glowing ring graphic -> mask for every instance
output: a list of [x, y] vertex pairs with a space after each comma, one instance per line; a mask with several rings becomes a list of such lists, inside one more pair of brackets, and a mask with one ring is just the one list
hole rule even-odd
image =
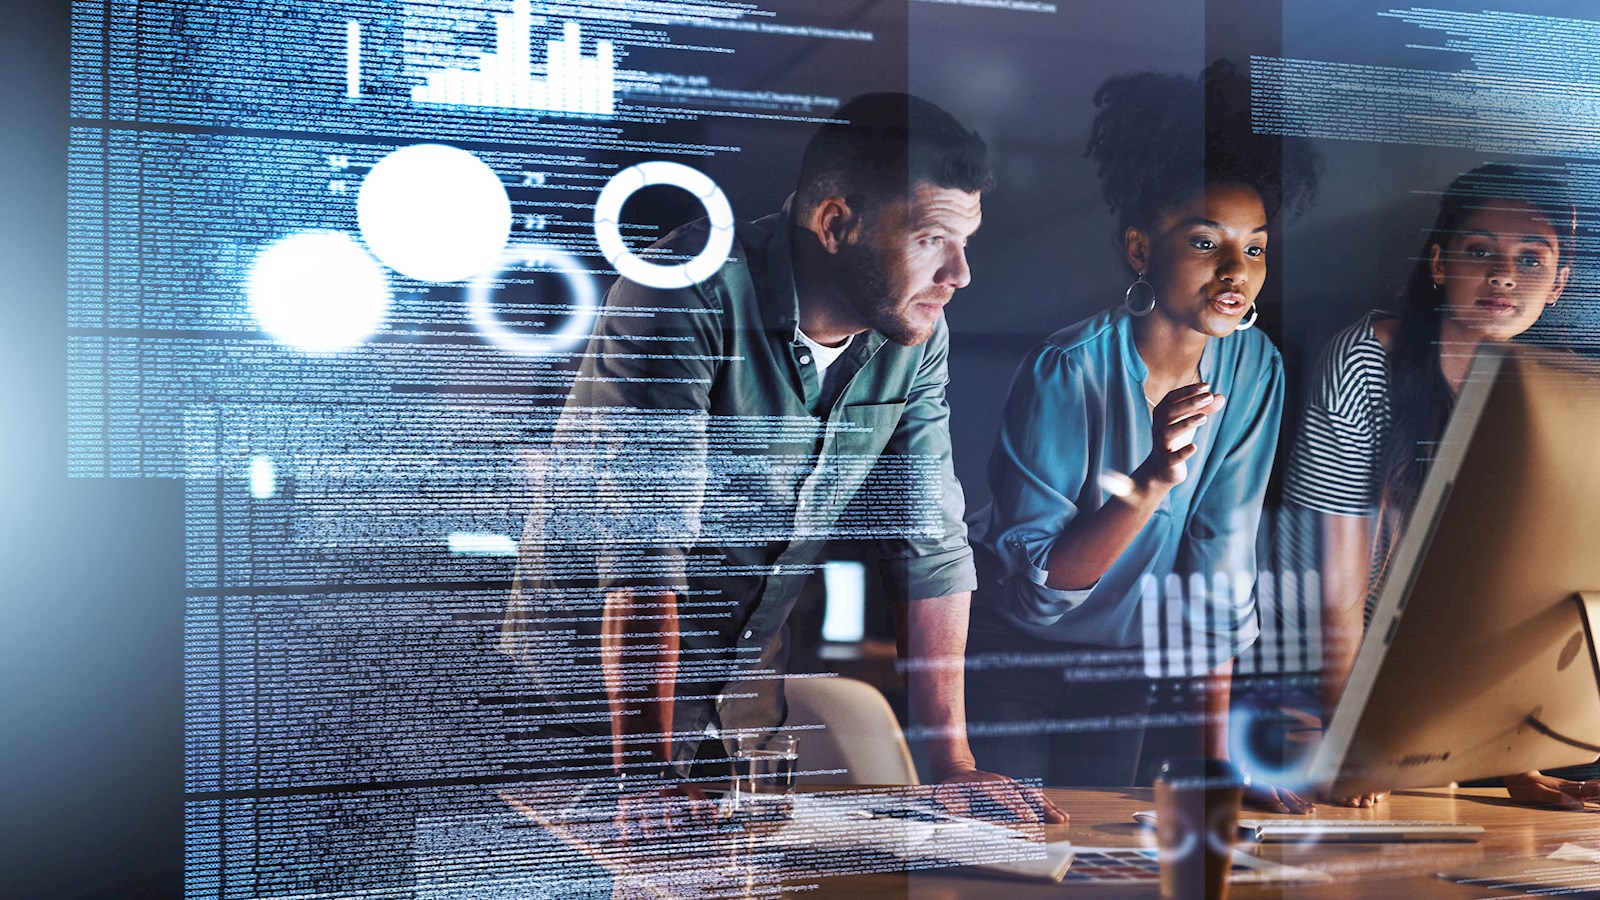
[[[619, 171], [604, 186], [596, 202], [594, 216], [595, 233], [602, 255], [622, 276], [643, 286], [661, 289], [685, 288], [700, 282], [720, 269], [731, 252], [734, 235], [734, 216], [726, 196], [708, 176], [688, 166], [666, 161], [649, 161]], [[705, 248], [692, 259], [684, 263], [661, 265], [648, 262], [629, 250], [622, 239], [618, 225], [623, 205], [637, 190], [654, 185], [674, 186], [689, 192], [699, 200], [708, 215], [710, 228]]]
[[1265, 723], [1270, 727], [1266, 713], [1247, 703], [1233, 706], [1229, 713], [1229, 747], [1230, 759], [1234, 760], [1255, 779], [1276, 787], [1285, 787], [1299, 794], [1314, 787], [1308, 767], [1314, 754], [1307, 754], [1301, 759], [1290, 758], [1277, 762], [1265, 759], [1251, 745], [1251, 737]]
[[[481, 273], [471, 280], [466, 289], [470, 319], [480, 333], [498, 347], [518, 355], [529, 356], [551, 355], [581, 346], [590, 334], [599, 311], [599, 298], [596, 286], [580, 261], [565, 251], [533, 243], [508, 245], [497, 270]], [[564, 325], [553, 333], [541, 335], [520, 334], [505, 327], [496, 317], [489, 300], [494, 278], [507, 267], [517, 264], [543, 267], [563, 277], [573, 292], [573, 310]]]

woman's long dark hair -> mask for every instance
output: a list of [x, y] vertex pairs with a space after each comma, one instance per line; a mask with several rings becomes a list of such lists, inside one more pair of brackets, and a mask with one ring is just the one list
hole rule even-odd
[[[1467, 217], [1477, 211], [1513, 200], [1531, 205], [1556, 233], [1559, 266], [1571, 266], [1577, 224], [1576, 211], [1564, 184], [1534, 168], [1491, 163], [1459, 176], [1444, 192], [1436, 219], [1419, 253], [1401, 297], [1399, 323], [1395, 340], [1387, 355], [1391, 421], [1381, 458], [1379, 570], [1386, 573], [1389, 556], [1415, 505], [1435, 447], [1449, 419], [1455, 399], [1442, 372], [1440, 357], [1440, 329], [1444, 311], [1444, 292], [1434, 282], [1431, 269], [1432, 247], [1446, 248]], [[1381, 584], [1381, 578], [1373, 581], [1374, 590]]]

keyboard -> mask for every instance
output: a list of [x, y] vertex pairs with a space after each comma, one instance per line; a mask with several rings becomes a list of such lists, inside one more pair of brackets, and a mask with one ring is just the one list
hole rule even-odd
[[1309, 842], [1475, 842], [1484, 832], [1483, 826], [1436, 821], [1300, 819], [1240, 819], [1240, 831], [1260, 843]]

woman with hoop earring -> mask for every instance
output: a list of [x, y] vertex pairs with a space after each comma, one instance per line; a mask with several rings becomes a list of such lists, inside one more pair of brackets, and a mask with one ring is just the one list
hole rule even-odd
[[[1226, 717], [1233, 659], [1258, 633], [1253, 596], [1256, 530], [1276, 448], [1283, 403], [1283, 369], [1276, 347], [1254, 326], [1271, 225], [1279, 207], [1298, 205], [1313, 192], [1317, 164], [1309, 150], [1251, 133], [1248, 80], [1220, 61], [1195, 78], [1146, 73], [1111, 79], [1100, 87], [1086, 155], [1095, 160], [1104, 197], [1117, 221], [1131, 283], [1116, 306], [1057, 332], [1027, 357], [1014, 376], [989, 470], [992, 503], [973, 514], [972, 536], [981, 572], [968, 651], [968, 726], [979, 765], [1057, 786], [1134, 784], [1154, 675], [1193, 678], [1199, 755], [1228, 758]], [[1251, 800], [1272, 810], [1301, 813], [1311, 806], [1289, 792], [1260, 786]]]

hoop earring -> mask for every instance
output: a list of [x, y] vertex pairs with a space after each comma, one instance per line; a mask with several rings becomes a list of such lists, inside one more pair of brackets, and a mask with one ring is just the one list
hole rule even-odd
[[1259, 312], [1256, 304], [1253, 302], [1244, 319], [1239, 322], [1235, 328], [1235, 332], [1240, 332], [1248, 330], [1254, 327], [1259, 316]]
[[[1138, 317], [1142, 317], [1151, 313], [1156, 305], [1156, 294], [1152, 285], [1144, 279], [1144, 273], [1140, 272], [1136, 281], [1127, 288], [1124, 299], [1124, 304], [1129, 314]], [[1142, 284], [1143, 290], [1138, 290]]]

